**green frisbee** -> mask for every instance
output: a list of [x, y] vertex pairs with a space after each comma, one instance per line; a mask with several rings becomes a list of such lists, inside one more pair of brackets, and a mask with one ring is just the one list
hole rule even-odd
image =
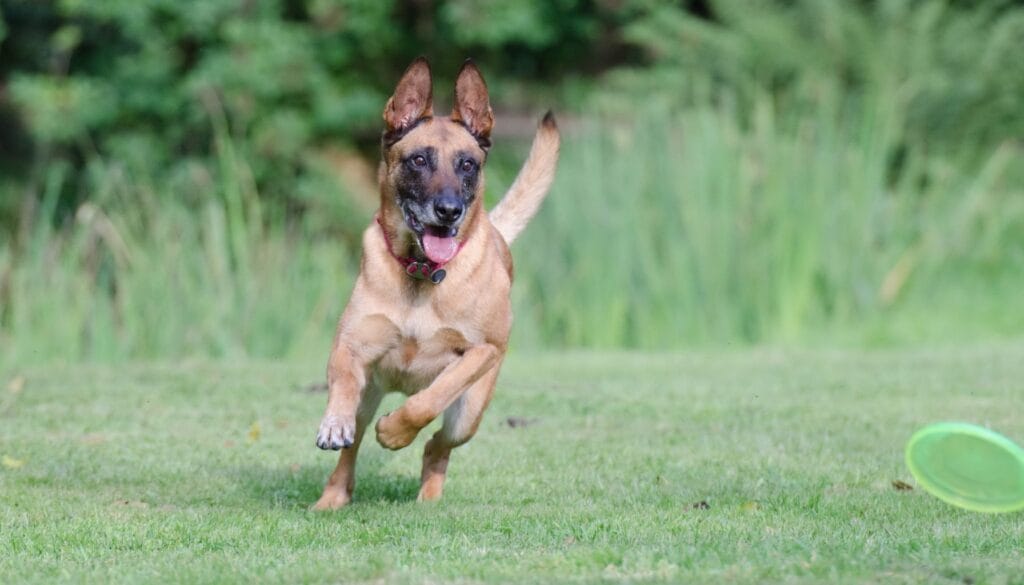
[[917, 482], [927, 491], [947, 503], [973, 511], [997, 513], [1024, 509], [1024, 450], [1009, 439], [991, 430], [967, 423], [946, 422], [929, 425], [917, 431], [911, 438], [906, 447], [906, 464]]

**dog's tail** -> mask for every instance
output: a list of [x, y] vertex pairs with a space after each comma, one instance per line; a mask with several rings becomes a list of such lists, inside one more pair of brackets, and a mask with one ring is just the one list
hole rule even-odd
[[553, 114], [549, 111], [542, 120], [537, 130], [527, 159], [512, 185], [501, 200], [489, 214], [490, 220], [509, 245], [514, 241], [537, 211], [549, 190], [554, 178], [558, 160], [560, 143], [560, 135]]

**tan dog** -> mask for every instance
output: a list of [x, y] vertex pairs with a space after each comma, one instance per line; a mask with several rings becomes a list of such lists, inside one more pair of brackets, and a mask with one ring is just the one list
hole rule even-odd
[[467, 60], [456, 80], [454, 109], [450, 117], [433, 117], [431, 76], [428, 63], [421, 58], [411, 63], [386, 106], [380, 171], [381, 204], [377, 219], [364, 231], [361, 270], [339, 324], [327, 370], [329, 397], [316, 442], [321, 449], [344, 449], [315, 509], [336, 509], [352, 500], [357, 449], [385, 391], [399, 391], [409, 396], [401, 407], [377, 420], [377, 441], [391, 450], [409, 446], [420, 430], [443, 413], [443, 427], [425, 444], [419, 501], [440, 499], [451, 450], [472, 438], [490, 400], [507, 347], [512, 317], [509, 296], [513, 271], [509, 245], [535, 213], [552, 183], [557, 162], [560, 137], [550, 112], [541, 122], [526, 163], [502, 201], [488, 214], [483, 207], [483, 173], [493, 121], [486, 85], [477, 68]]

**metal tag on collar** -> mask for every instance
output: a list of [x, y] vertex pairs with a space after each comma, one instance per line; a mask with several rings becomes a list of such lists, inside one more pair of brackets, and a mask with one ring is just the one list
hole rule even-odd
[[430, 273], [430, 268], [426, 263], [415, 261], [410, 261], [406, 267], [406, 273], [414, 279], [422, 280], [426, 280]]
[[406, 273], [411, 277], [418, 280], [428, 280], [435, 284], [439, 284], [446, 276], [446, 271], [440, 267], [432, 270], [429, 263], [424, 262], [412, 261], [406, 267]]

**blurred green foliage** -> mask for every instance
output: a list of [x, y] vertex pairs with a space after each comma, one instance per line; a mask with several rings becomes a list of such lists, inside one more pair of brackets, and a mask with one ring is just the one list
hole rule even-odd
[[837, 115], [854, 115], [873, 107], [870, 99], [892, 100], [907, 116], [893, 121], [902, 135], [902, 146], [922, 151], [959, 154], [1024, 136], [1024, 116], [1020, 107], [1024, 92], [1024, 3], [1001, 1], [955, 3], [938, 1], [886, 0], [859, 3], [816, 0], [775, 1], [714, 0], [714, 21], [698, 18], [667, 3], [656, 3], [623, 30], [625, 39], [648, 49], [652, 68], [619, 72], [618, 87], [646, 95], [663, 97], [688, 103], [700, 103], [711, 97], [736, 100], [736, 115], [747, 119], [753, 103], [768, 94], [780, 111], [797, 112], [833, 102], [845, 109]]
[[[515, 344], [663, 348], [694, 344], [949, 341], [1018, 334], [1024, 324], [1024, 190], [1024, 3], [897, 0], [862, 2], [727, 0], [683, 3], [666, 0], [214, 0], [190, 3], [171, 0], [0, 0], [0, 353], [12, 360], [99, 359], [200, 355], [283, 355], [322, 351], [345, 300], [372, 205], [381, 108], [404, 66], [421, 53], [434, 63], [437, 109], [445, 108], [452, 76], [467, 55], [482, 63], [502, 126], [509, 112], [537, 112], [555, 105], [565, 130], [562, 162], [553, 195], [517, 249]], [[526, 145], [501, 136], [488, 163], [489, 202], [512, 181]]]
[[[94, 189], [80, 173], [89, 157], [107, 157], [125, 165], [127, 170], [179, 185], [182, 192], [194, 191], [195, 166], [211, 164], [215, 118], [220, 118], [243, 155], [253, 161], [252, 178], [263, 199], [302, 206], [302, 198], [320, 187], [317, 150], [336, 142], [375, 145], [382, 106], [402, 69], [417, 55], [427, 54], [435, 64], [440, 88], [468, 55], [486, 63], [490, 82], [508, 104], [516, 92], [502, 90], [508, 80], [530, 80], [536, 85], [574, 75], [590, 56], [608, 56], [607, 29], [621, 20], [635, 2], [447, 0], [432, 3], [414, 0], [103, 0], [1, 0], [0, 11], [9, 33], [0, 46], [0, 100], [5, 138], [21, 135], [20, 149], [0, 148], [0, 162], [23, 181], [39, 180], [30, 163], [49, 164], [58, 159], [71, 163], [73, 173], [60, 207], [68, 213]], [[16, 206], [9, 200], [0, 209], [10, 220]], [[537, 95], [532, 91], [519, 91], [518, 96]]]

